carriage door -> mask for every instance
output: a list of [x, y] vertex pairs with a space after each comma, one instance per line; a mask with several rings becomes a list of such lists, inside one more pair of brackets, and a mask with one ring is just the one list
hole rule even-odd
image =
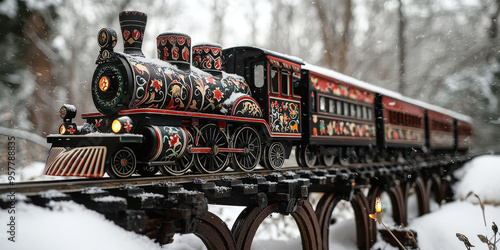
[[272, 134], [277, 135], [299, 137], [301, 136], [300, 103], [300, 96], [294, 95], [292, 85], [294, 78], [300, 79], [300, 67], [287, 61], [269, 56], [268, 58], [269, 64], [268, 62], [269, 100], [269, 122]]

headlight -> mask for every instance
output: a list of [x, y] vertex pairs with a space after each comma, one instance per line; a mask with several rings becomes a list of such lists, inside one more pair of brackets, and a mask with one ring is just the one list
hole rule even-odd
[[62, 135], [66, 134], [66, 130], [67, 131], [65, 126], [66, 125], [62, 124], [59, 129], [60, 134]]
[[73, 106], [75, 105], [65, 104], [60, 108], [59, 113], [60, 117], [64, 120], [72, 119], [76, 117], [77, 110], [75, 106]]
[[110, 79], [106, 76], [102, 76], [99, 81], [99, 87], [102, 92], [105, 92], [109, 89], [110, 85]]
[[127, 133], [131, 131], [133, 126], [133, 122], [132, 121], [129, 117], [125, 116], [126, 117], [121, 117], [114, 120], [112, 123], [111, 127], [113, 132], [116, 133]]
[[78, 128], [77, 128], [76, 124], [72, 123], [64, 123], [66, 124], [62, 124], [59, 129], [59, 133], [62, 135], [72, 135], [79, 134]]
[[115, 133], [119, 133], [121, 131], [122, 127], [122, 126], [121, 122], [117, 119], [115, 119], [112, 123], [112, 131]]

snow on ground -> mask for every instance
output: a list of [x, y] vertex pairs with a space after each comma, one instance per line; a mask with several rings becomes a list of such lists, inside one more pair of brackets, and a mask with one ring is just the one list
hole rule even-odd
[[485, 205], [485, 210], [487, 225], [485, 228], [482, 213], [480, 206], [467, 201], [458, 201], [443, 205], [439, 210], [414, 220], [410, 223], [409, 227], [418, 233], [418, 238], [421, 249], [465, 249], [464, 244], [457, 239], [456, 233], [461, 233], [467, 236], [470, 242], [478, 249], [488, 249], [487, 245], [480, 242], [476, 234], [481, 234], [489, 236], [493, 235], [491, 228], [493, 221], [500, 224], [500, 206]]
[[[161, 247], [148, 238], [125, 230], [106, 220], [104, 216], [73, 202], [51, 202], [50, 208], [42, 208], [21, 202], [16, 205], [15, 213], [16, 233], [16, 242], [7, 241], [9, 237], [7, 224], [13, 214], [9, 214], [7, 210], [0, 210], [0, 249], [172, 249], [191, 250], [206, 249], [200, 239], [193, 235], [176, 235], [172, 244]], [[461, 233], [467, 236], [476, 249], [488, 249], [486, 245], [480, 242], [476, 235], [481, 234], [492, 237], [491, 225], [493, 221], [500, 225], [500, 207], [493, 204], [500, 204], [500, 183], [497, 179], [500, 174], [500, 156], [484, 156], [475, 158], [455, 174], [461, 179], [455, 186], [457, 201], [441, 205], [433, 203], [431, 207], [432, 213], [416, 218], [416, 198], [410, 195], [409, 228], [417, 232], [420, 249], [465, 249], [464, 245], [456, 238], [456, 233]], [[267, 218], [257, 233], [251, 249], [301, 249], [300, 238], [295, 223], [291, 217], [272, 214], [272, 218]], [[337, 222], [330, 226], [330, 249], [355, 249], [356, 245], [354, 217], [348, 203], [340, 203], [334, 211]], [[210, 210], [218, 215], [231, 227], [242, 208], [232, 207], [210, 206]], [[43, 169], [43, 163], [39, 163], [18, 170], [18, 176], [25, 180], [37, 180]], [[388, 226], [394, 226], [390, 218], [390, 203], [382, 196], [384, 220]], [[462, 200], [471, 191], [475, 192], [485, 202], [485, 214], [487, 226], [484, 225], [482, 211], [475, 196]], [[380, 241], [375, 244], [375, 249], [398, 249]], [[5, 176], [0, 176], [0, 183], [7, 182]]]
[[461, 179], [460, 184], [455, 187], [456, 194], [455, 198], [458, 199], [466, 197], [468, 193], [472, 191], [480, 197], [483, 202], [500, 205], [500, 185], [499, 181], [500, 173], [500, 162], [498, 156], [483, 156], [474, 159], [470, 162], [464, 165], [455, 175]]
[[[106, 220], [104, 216], [73, 202], [54, 202], [52, 210], [22, 203], [16, 205], [16, 235], [15, 242], [11, 242], [6, 239], [11, 236], [6, 233], [7, 230], [0, 230], [0, 245], [2, 249], [117, 249], [162, 249], [147, 237], [138, 235], [132, 232], [126, 231], [116, 226], [113, 222]], [[6, 210], [1, 210], [0, 215], [1, 226], [8, 223], [8, 215]], [[7, 229], [6, 225], [3, 229]]]

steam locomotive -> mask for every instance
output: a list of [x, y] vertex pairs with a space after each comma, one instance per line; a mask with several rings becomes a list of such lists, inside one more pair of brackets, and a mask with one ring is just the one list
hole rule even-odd
[[306, 63], [301, 59], [254, 47], [235, 47], [222, 50], [219, 44], [202, 44], [191, 46], [191, 38], [186, 34], [171, 32], [160, 34], [157, 38], [158, 59], [146, 59], [141, 51], [147, 16], [142, 12], [128, 11], [119, 15], [124, 47], [124, 53], [113, 51], [117, 41], [117, 32], [108, 28], [101, 29], [97, 36], [100, 49], [91, 83], [92, 98], [98, 112], [81, 115], [87, 122], [78, 127], [72, 120], [76, 115], [76, 108], [66, 103], [59, 111], [63, 121], [58, 134], [46, 137], [51, 146], [44, 174], [62, 176], [101, 177], [106, 173], [113, 178], [126, 178], [136, 173], [149, 177], [159, 171], [167, 175], [181, 175], [190, 170], [203, 173], [215, 173], [223, 171], [229, 166], [238, 171], [250, 172], [260, 164], [268, 169], [280, 169], [294, 148], [298, 165], [307, 168], [319, 164], [331, 167], [336, 161], [344, 165], [354, 162], [365, 162], [408, 159], [421, 159], [438, 154], [465, 153], [473, 145], [473, 130], [471, 118], [428, 104], [407, 98], [401, 95], [335, 72]]

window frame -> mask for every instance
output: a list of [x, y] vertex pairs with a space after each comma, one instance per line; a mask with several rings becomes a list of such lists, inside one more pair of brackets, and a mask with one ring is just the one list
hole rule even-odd
[[326, 98], [323, 96], [319, 96], [319, 111], [322, 112], [326, 112], [327, 108], [326, 107]]
[[[273, 65], [270, 67], [269, 78], [269, 87], [270, 93], [277, 95], [281, 94], [280, 93], [280, 86], [279, 84], [281, 75], [280, 74], [279, 68]], [[273, 88], [275, 84], [274, 79], [276, 79], [276, 90]], [[273, 78], [273, 71], [275, 72], [275, 76]]]
[[335, 105], [339, 108], [337, 108], [335, 114], [338, 115], [343, 115], [343, 102], [340, 100], [336, 100], [336, 104], [338, 105]]
[[344, 102], [343, 105], [343, 115], [346, 116], [350, 116], [350, 106], [349, 104], [351, 103], [347, 102]]
[[[287, 97], [292, 95], [291, 90], [291, 76], [292, 76], [290, 72], [286, 70], [281, 69], [280, 72], [280, 85], [281, 95]], [[286, 87], [286, 93], [284, 93], [284, 87]], [[286, 82], [282, 81], [286, 78]]]
[[328, 101], [328, 113], [333, 114], [335, 114], [335, 110], [336, 112], [335, 107], [336, 107], [335, 104], [335, 100], [331, 98], [329, 98]]
[[[265, 86], [266, 82], [266, 77], [265, 79], [266, 72], [266, 68], [264, 63], [262, 62], [256, 62], [252, 64], [253, 72], [253, 84], [255, 87], [260, 89], [261, 88]], [[257, 67], [262, 68], [262, 86], [261, 84], [257, 84], [256, 79], [257, 79], [256, 74], [257, 76]]]

